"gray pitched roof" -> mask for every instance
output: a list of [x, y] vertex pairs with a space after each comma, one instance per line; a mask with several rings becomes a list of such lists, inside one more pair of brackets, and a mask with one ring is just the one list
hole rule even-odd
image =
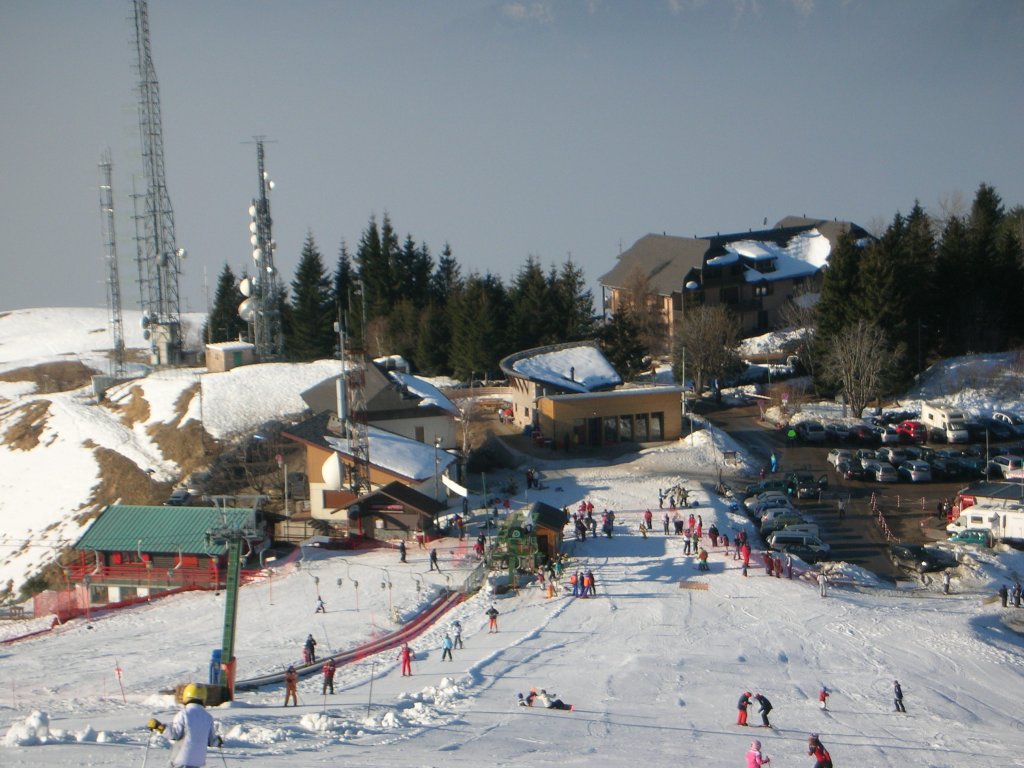
[[636, 270], [648, 280], [651, 291], [657, 295], [668, 296], [679, 292], [693, 270], [701, 271], [707, 258], [722, 255], [726, 244], [741, 240], [772, 242], [783, 245], [796, 235], [815, 228], [835, 247], [840, 237], [849, 230], [856, 237], [872, 237], [863, 228], [850, 222], [789, 216], [783, 218], [771, 229], [711, 235], [691, 238], [651, 234], [646, 235], [619, 256], [617, 265], [598, 280], [602, 286], [621, 289], [628, 287]]
[[606, 287], [623, 288], [628, 286], [636, 269], [648, 280], [653, 293], [667, 296], [679, 290], [691, 269], [700, 269], [711, 242], [707, 239], [649, 234], [641, 238], [630, 248], [618, 256], [618, 263], [612, 270], [599, 278], [599, 283]]

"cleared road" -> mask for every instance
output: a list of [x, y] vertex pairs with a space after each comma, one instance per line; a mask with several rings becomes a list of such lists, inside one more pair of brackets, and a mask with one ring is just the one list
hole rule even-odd
[[[703, 410], [701, 414], [727, 433], [767, 468], [772, 451], [777, 452], [779, 475], [798, 470], [806, 470], [828, 478], [828, 488], [819, 500], [795, 500], [796, 505], [819, 525], [822, 539], [830, 544], [834, 558], [861, 566], [887, 578], [907, 575], [891, 565], [886, 549], [888, 544], [877, 516], [871, 513], [871, 498], [874, 493], [885, 522], [894, 538], [909, 543], [927, 543], [927, 530], [935, 527], [937, 505], [946, 499], [952, 499], [965, 483], [957, 482], [910, 484], [883, 484], [855, 481], [840, 481], [826, 459], [828, 446], [786, 445], [784, 433], [759, 422], [759, 408], [755, 405]], [[841, 497], [847, 501], [844, 522], [839, 522], [838, 501]], [[733, 488], [757, 481], [753, 478], [734, 478]]]

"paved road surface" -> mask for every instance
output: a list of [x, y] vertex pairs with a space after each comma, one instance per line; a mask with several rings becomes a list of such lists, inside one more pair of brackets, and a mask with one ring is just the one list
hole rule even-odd
[[[936, 523], [936, 507], [943, 499], [952, 499], [965, 483], [893, 484], [839, 480], [826, 459], [828, 446], [787, 445], [783, 433], [761, 424], [757, 405], [712, 410], [704, 414], [716, 426], [726, 431], [767, 468], [770, 454], [774, 450], [779, 461], [779, 473], [804, 469], [828, 478], [829, 487], [820, 500], [800, 500], [795, 504], [820, 526], [823, 540], [830, 544], [835, 559], [854, 563], [885, 577], [907, 576], [892, 565], [886, 553], [887, 541], [876, 516], [871, 513], [871, 495], [877, 494], [880, 509], [892, 535], [907, 543], [924, 543], [928, 541], [927, 529]], [[837, 502], [840, 497], [847, 500], [845, 520], [839, 523]], [[737, 479], [736, 486], [744, 481]]]

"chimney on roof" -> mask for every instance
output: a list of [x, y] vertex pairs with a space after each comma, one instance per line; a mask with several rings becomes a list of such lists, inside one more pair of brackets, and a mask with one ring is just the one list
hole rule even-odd
[[575, 370], [574, 366], [570, 366], [570, 379], [571, 381], [575, 381]]

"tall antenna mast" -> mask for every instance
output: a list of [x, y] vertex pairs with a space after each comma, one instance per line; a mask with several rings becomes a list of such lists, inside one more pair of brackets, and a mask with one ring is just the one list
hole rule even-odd
[[151, 357], [156, 365], [172, 365], [181, 362], [183, 347], [179, 293], [180, 262], [186, 254], [176, 246], [173, 211], [166, 185], [159, 86], [151, 55], [147, 0], [134, 0], [134, 20], [139, 80], [139, 103], [138, 107], [144, 178], [146, 182], [144, 210], [142, 215], [145, 271], [143, 291], [143, 322], [146, 338], [150, 341]]
[[101, 217], [101, 231], [105, 246], [105, 257], [107, 264], [107, 305], [113, 344], [113, 353], [111, 361], [111, 373], [114, 378], [119, 380], [127, 377], [122, 312], [115, 231], [115, 223], [112, 184], [112, 164], [111, 153], [108, 148], [102, 155], [99, 166], [101, 175], [99, 194]]
[[265, 169], [264, 137], [254, 137], [257, 149], [259, 196], [253, 199], [249, 208], [250, 220], [250, 242], [253, 247], [252, 256], [255, 263], [253, 278], [243, 280], [242, 291], [247, 298], [239, 308], [239, 316], [251, 325], [253, 342], [259, 359], [265, 362], [280, 359], [283, 352], [283, 338], [280, 311], [278, 277], [273, 258], [276, 244], [272, 237], [272, 224], [268, 194], [275, 186]]

